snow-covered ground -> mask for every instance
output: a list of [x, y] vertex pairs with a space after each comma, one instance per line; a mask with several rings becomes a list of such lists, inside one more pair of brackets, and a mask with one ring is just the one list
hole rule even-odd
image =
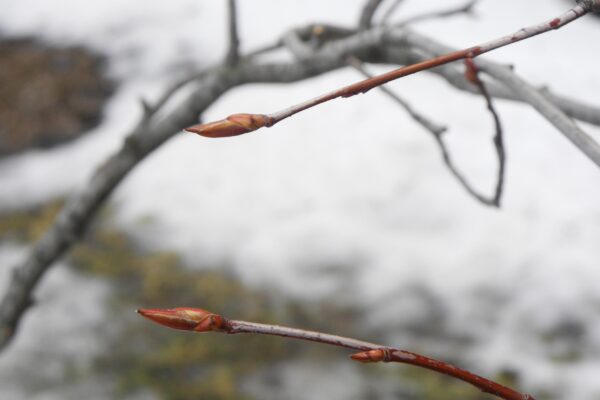
[[[554, 129], [526, 106], [500, 102], [499, 109], [505, 127], [508, 164], [505, 195], [502, 210], [488, 209], [473, 201], [446, 171], [433, 140], [385, 96], [373, 90], [367, 95], [329, 103], [256, 134], [214, 141], [187, 134], [178, 135], [140, 165], [114, 193], [121, 224], [154, 246], [174, 249], [200, 265], [232, 265], [249, 283], [278, 285], [297, 296], [326, 295], [335, 291], [362, 299], [373, 308], [373, 324], [407, 324], [426, 319], [427, 307], [410, 295], [410, 288], [423, 288], [439, 302], [449, 331], [473, 338], [468, 358], [487, 373], [506, 367], [523, 372], [528, 390], [551, 388], [562, 398], [592, 399], [600, 394], [600, 328], [600, 170]], [[81, 139], [51, 150], [33, 151], [0, 162], [0, 204], [6, 208], [35, 203], [78, 189], [101, 161], [117, 149], [125, 133], [140, 117], [139, 98], [154, 99], [164, 87], [190, 68], [217, 62], [225, 51], [225, 15], [222, 3], [196, 0], [156, 1], [2, 0], [0, 31], [5, 35], [39, 35], [49, 42], [87, 45], [109, 56], [110, 74], [123, 84], [108, 106], [103, 124]], [[597, 40], [600, 22], [589, 16], [561, 30], [491, 53], [488, 58], [516, 65], [516, 71], [536, 84], [548, 84], [554, 91], [600, 105]], [[457, 92], [437, 77], [421, 74], [393, 83], [391, 87], [432, 118], [451, 127], [448, 137], [455, 160], [477, 186], [491, 192], [495, 169], [491, 122], [481, 98]], [[288, 28], [312, 21], [355, 24], [363, 0], [257, 1], [239, 1], [243, 50], [270, 43]], [[501, 2], [482, 1], [474, 18], [465, 16], [417, 24], [416, 29], [457, 47], [472, 45], [559, 14], [569, 3], [507, 0]], [[249, 85], [230, 91], [206, 112], [205, 120], [218, 119], [235, 112], [270, 112], [360, 78], [353, 70], [345, 69], [292, 85]], [[400, 18], [431, 8], [446, 7], [461, 1], [407, 1], [395, 15]], [[358, 272], [351, 282], [341, 282], [333, 267], [354, 268]], [[575, 361], [556, 362], [566, 347], [581, 354]], [[392, 344], [410, 344], [399, 329]], [[584, 127], [600, 141], [600, 128]], [[376, 66], [371, 71], [384, 71], [391, 67]]]

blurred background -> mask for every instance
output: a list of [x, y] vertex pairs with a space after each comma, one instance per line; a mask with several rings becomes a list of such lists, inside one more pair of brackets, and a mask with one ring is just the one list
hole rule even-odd
[[[545, 399], [599, 399], [600, 387], [600, 170], [528, 106], [498, 101], [508, 156], [505, 196], [500, 211], [480, 205], [463, 190], [445, 168], [434, 140], [384, 95], [374, 90], [367, 95], [333, 102], [301, 114], [261, 133], [216, 141], [180, 133], [145, 160], [115, 191], [83, 240], [46, 276], [36, 293], [37, 304], [25, 316], [17, 337], [0, 356], [0, 399], [398, 399], [490, 399], [466, 385], [417, 368], [394, 365], [358, 365], [349, 361], [346, 351], [276, 338], [193, 334], [157, 327], [133, 314], [137, 307], [199, 306], [233, 318], [283, 324], [361, 338], [442, 358]], [[0, 293], [4, 291], [10, 271], [51, 222], [67, 196], [84, 185], [94, 169], [115, 150], [141, 116], [140, 98], [154, 101], [171, 82], [222, 59], [226, 48], [226, 2], [194, 0], [160, 1], [0, 0]], [[388, 85], [422, 112], [451, 129], [446, 137], [457, 164], [481, 191], [491, 193], [496, 171], [492, 123], [482, 98], [456, 91], [438, 76], [419, 74]], [[511, 64], [532, 83], [599, 106], [598, 41], [600, 18], [587, 17], [563, 29], [493, 52], [488, 58]], [[315, 21], [355, 26], [363, 0], [239, 1], [239, 20], [243, 52], [274, 42], [288, 29]], [[467, 47], [560, 14], [572, 3], [567, 1], [526, 2], [482, 0], [473, 14], [415, 24], [414, 29], [457, 47]], [[361, 78], [354, 70], [346, 68], [295, 84], [248, 85], [229, 91], [205, 112], [206, 121], [237, 112], [271, 112]], [[459, 5], [461, 1], [405, 1], [393, 16], [396, 21], [430, 10]], [[598, 140], [600, 128], [583, 126]], [[394, 66], [369, 66], [373, 74]]]

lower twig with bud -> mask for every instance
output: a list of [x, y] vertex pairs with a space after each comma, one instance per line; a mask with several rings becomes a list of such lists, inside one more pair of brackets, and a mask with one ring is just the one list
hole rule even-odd
[[444, 362], [418, 354], [351, 338], [300, 329], [245, 321], [232, 320], [199, 308], [180, 307], [172, 309], [142, 309], [136, 310], [139, 314], [159, 324], [175, 329], [197, 332], [220, 332], [229, 334], [248, 333], [272, 335], [310, 341], [337, 346], [360, 351], [350, 356], [353, 360], [364, 363], [381, 362], [395, 362], [413, 365], [435, 371], [450, 376], [468, 383], [487, 393], [492, 394], [505, 400], [535, 400], [530, 394], [524, 394], [500, 384]]

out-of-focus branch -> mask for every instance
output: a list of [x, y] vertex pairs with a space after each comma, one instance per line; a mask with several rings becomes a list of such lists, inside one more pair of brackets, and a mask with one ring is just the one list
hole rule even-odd
[[400, 5], [405, 1], [403, 0], [395, 0], [393, 4], [387, 9], [383, 16], [381, 20], [381, 25], [386, 25], [388, 21], [395, 12]]
[[359, 25], [359, 30], [365, 30], [370, 28], [375, 13], [379, 7], [383, 2], [383, 0], [367, 0], [362, 10], [360, 17], [358, 27]]
[[229, 44], [228, 51], [226, 57], [226, 63], [231, 65], [237, 63], [239, 59], [239, 48], [240, 42], [238, 33], [237, 10], [236, 4], [236, 0], [228, 0], [228, 17], [229, 39]]
[[173, 309], [139, 309], [138, 313], [156, 323], [175, 329], [197, 332], [217, 332], [231, 334], [245, 333], [277, 336], [314, 342], [361, 351], [352, 355], [352, 359], [361, 362], [397, 362], [411, 365], [435, 371], [452, 377], [472, 385], [483, 391], [497, 396], [506, 400], [534, 400], [533, 396], [521, 393], [498, 383], [482, 377], [447, 363], [418, 354], [351, 338], [283, 326], [264, 324], [246, 321], [232, 320], [199, 308], [180, 307]]
[[475, 6], [480, 0], [470, 0], [463, 5], [443, 10], [429, 12], [417, 15], [406, 19], [395, 24], [396, 27], [400, 27], [409, 25], [414, 23], [432, 19], [445, 18], [461, 14], [467, 14], [472, 13]]
[[593, 161], [596, 165], [600, 166], [600, 144], [593, 139], [575, 124], [571, 118], [570, 118], [550, 101], [540, 92], [507, 68], [486, 63], [482, 63], [481, 69], [491, 76], [505, 84], [524, 101], [528, 103], [533, 107], [558, 129], [566, 137]]
[[486, 42], [482, 44], [446, 54], [388, 72], [338, 89], [271, 114], [233, 114], [225, 119], [204, 124], [201, 124], [185, 129], [203, 136], [215, 138], [235, 136], [251, 132], [264, 127], [270, 127], [285, 119], [303, 111], [321, 104], [341, 97], [345, 98], [366, 92], [373, 88], [394, 80], [419, 72], [430, 69], [462, 59], [473, 58], [491, 51], [564, 26], [591, 11], [590, 4], [583, 2], [565, 13], [551, 20], [524, 28], [514, 33]]

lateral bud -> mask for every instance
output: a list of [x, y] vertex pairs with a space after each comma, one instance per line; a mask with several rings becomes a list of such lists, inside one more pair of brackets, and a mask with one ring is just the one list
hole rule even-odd
[[172, 309], [142, 309], [136, 310], [139, 314], [157, 323], [174, 329], [194, 331], [198, 332], [221, 331], [225, 329], [225, 319], [221, 316], [199, 308], [180, 307]]
[[391, 361], [390, 349], [386, 349], [382, 348], [383, 349], [378, 349], [356, 353], [350, 356], [353, 360], [364, 363], [383, 362], [387, 362]]
[[186, 131], [195, 133], [207, 137], [216, 138], [236, 136], [251, 132], [266, 126], [271, 126], [273, 123], [273, 119], [267, 115], [261, 114], [253, 114], [241, 113], [228, 116], [226, 119], [204, 124], [199, 124], [185, 129]]

